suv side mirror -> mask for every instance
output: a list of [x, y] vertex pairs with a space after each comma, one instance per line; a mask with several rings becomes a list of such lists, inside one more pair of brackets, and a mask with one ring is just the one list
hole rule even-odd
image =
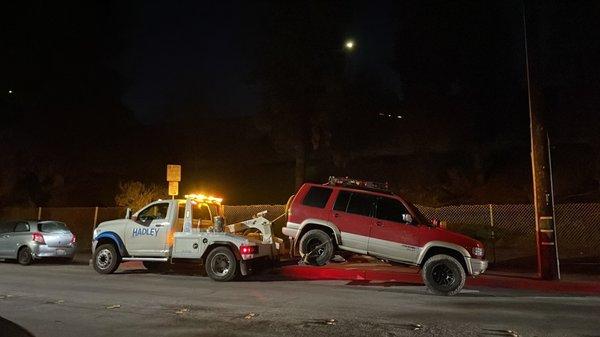
[[439, 227], [440, 226], [440, 222], [439, 219], [435, 218], [432, 219], [432, 223], [435, 227]]
[[413, 221], [412, 215], [410, 214], [402, 214], [402, 218], [403, 222], [411, 224]]

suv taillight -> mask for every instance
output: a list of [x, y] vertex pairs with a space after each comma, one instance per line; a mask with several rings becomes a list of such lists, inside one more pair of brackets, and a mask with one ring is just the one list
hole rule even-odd
[[34, 232], [33, 234], [32, 232], [32, 240], [41, 244], [45, 244], [45, 241], [43, 236], [42, 233], [38, 232]]
[[76, 243], [76, 235], [74, 234], [72, 234], [72, 237], [70, 243], [72, 244]]
[[245, 255], [250, 254], [254, 254], [258, 253], [258, 246], [241, 246], [240, 249], [240, 253]]

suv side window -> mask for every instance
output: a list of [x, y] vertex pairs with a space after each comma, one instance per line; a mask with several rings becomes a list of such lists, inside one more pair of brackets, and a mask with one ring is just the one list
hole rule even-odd
[[386, 220], [401, 223], [407, 223], [403, 218], [403, 214], [409, 214], [409, 213], [405, 206], [398, 200], [390, 198], [384, 197], [380, 197], [377, 204], [377, 218], [382, 220]]
[[155, 204], [145, 209], [138, 214], [138, 219], [144, 222], [153, 220], [158, 219], [166, 219], [169, 203], [158, 203], [160, 204]]
[[323, 187], [319, 187], [313, 186], [307, 193], [302, 202], [303, 205], [309, 206], [313, 207], [324, 208], [329, 198], [332, 193], [332, 189]]
[[360, 193], [353, 192], [348, 203], [346, 212], [349, 213], [372, 217], [374, 214], [374, 208], [376, 200], [376, 197], [371, 195]]
[[351, 192], [340, 190], [337, 197], [333, 208], [334, 210], [339, 211], [346, 212], [350, 198], [352, 194]]
[[17, 222], [14, 228], [14, 232], [28, 232], [30, 231], [30, 227], [28, 223], [26, 222]]

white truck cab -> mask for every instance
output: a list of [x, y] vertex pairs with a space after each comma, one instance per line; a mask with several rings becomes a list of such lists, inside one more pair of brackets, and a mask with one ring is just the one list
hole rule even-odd
[[[204, 264], [208, 275], [215, 280], [226, 281], [233, 279], [239, 271], [244, 276], [248, 271], [247, 262], [259, 258], [271, 258], [276, 255], [277, 245], [273, 244], [270, 228], [271, 222], [263, 217], [264, 213], [259, 213], [255, 219], [228, 226], [229, 232], [224, 232], [224, 221], [220, 207], [221, 199], [202, 195], [187, 195], [186, 199], [160, 200], [150, 203], [130, 217], [101, 223], [94, 229], [92, 247], [94, 268], [100, 273], [106, 274], [113, 273], [123, 261], [141, 261], [149, 269], [159, 269], [179, 259], [198, 260]], [[247, 237], [235, 233], [248, 228], [255, 228], [262, 234], [262, 238]]]

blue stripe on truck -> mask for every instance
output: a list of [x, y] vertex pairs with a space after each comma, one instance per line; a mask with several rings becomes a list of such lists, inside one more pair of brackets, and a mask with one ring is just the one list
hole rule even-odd
[[101, 233], [93, 239], [98, 242], [101, 239], [109, 239], [115, 243], [118, 249], [121, 256], [125, 256], [126, 255], [126, 251], [125, 246], [122, 240], [119, 235], [111, 231], [107, 231]]

